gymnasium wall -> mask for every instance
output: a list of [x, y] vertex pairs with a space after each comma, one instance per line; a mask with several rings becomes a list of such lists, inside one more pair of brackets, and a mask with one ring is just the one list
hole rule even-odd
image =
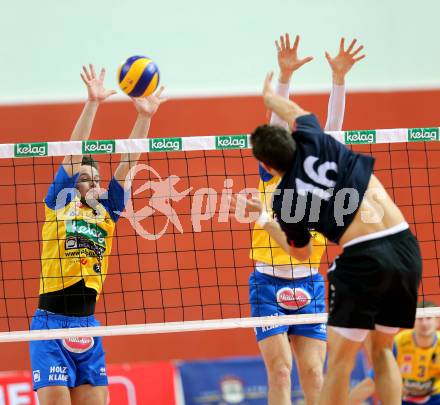
[[[104, 338], [108, 363], [157, 360], [206, 358], [233, 355], [258, 354], [252, 329], [238, 330]], [[225, 98], [187, 99], [173, 100], [163, 106], [154, 119], [151, 130], [151, 136], [207, 135], [248, 133], [257, 125], [265, 121], [265, 112], [259, 97], [231, 97]], [[347, 98], [345, 129], [354, 129], [438, 126], [438, 106], [440, 102], [440, 91], [409, 91], [389, 93], [350, 93]], [[45, 105], [0, 106], [0, 132], [5, 143], [26, 141], [54, 141], [66, 138], [59, 134], [68, 134], [81, 109], [81, 104], [45, 104]], [[113, 138], [128, 134], [135, 117], [134, 109], [130, 103], [106, 103], [98, 113], [92, 137], [98, 139]], [[0, 370], [29, 369], [26, 343], [0, 344]], [[326, 119], [327, 94], [297, 95], [296, 100], [306, 108], [317, 113], [322, 123]], [[28, 267], [34, 276], [38, 276], [38, 246], [21, 245], [23, 257], [35, 256], [34, 260]], [[244, 286], [252, 265], [245, 252], [240, 252], [240, 268], [236, 279]], [[4, 294], [9, 297], [22, 295], [23, 282], [3, 284]], [[2, 259], [19, 254], [20, 247], [0, 244]], [[133, 239], [121, 239], [118, 243], [119, 252], [133, 251]], [[34, 279], [25, 283], [27, 296], [37, 295], [38, 281]], [[111, 290], [117, 266], [110, 266], [107, 291]], [[22, 311], [30, 316], [38, 302], [33, 298]], [[105, 298], [109, 309], [117, 305], [118, 299], [111, 296]], [[161, 243], [165, 249], [173, 249], [173, 241], [165, 238]], [[131, 288], [130, 275], [122, 276], [125, 288]], [[241, 302], [246, 302], [246, 287], [241, 287]], [[170, 283], [175, 275], [167, 274], [161, 281]], [[23, 179], [26, 171], [32, 171], [31, 167], [23, 167], [21, 172]], [[42, 206], [31, 209], [41, 216]], [[16, 328], [25, 327], [27, 321], [23, 320]], [[10, 178], [2, 178], [0, 184], [10, 182]], [[13, 226], [8, 237], [16, 237]], [[4, 265], [3, 278], [10, 278], [12, 274], [6, 274]], [[126, 260], [124, 270], [134, 262]], [[166, 320], [174, 320], [172, 310]], [[120, 323], [124, 319], [113, 318], [114, 323]], [[148, 307], [153, 304], [153, 300], [144, 304]], [[2, 217], [9, 215], [3, 208]], [[7, 197], [7, 190], [3, 195], [3, 202]], [[15, 181], [20, 184], [20, 174]], [[5, 302], [0, 299], [0, 307]], [[248, 316], [245, 310], [241, 315]], [[233, 313], [227, 316], [240, 316]], [[248, 240], [243, 240], [244, 247]], [[133, 322], [141, 321], [133, 318]]]
[[295, 75], [295, 87], [302, 91], [320, 91], [329, 87], [331, 75], [324, 54], [325, 49], [333, 54], [337, 52], [340, 37], [357, 38], [364, 44], [367, 58], [350, 72], [350, 85], [355, 89], [431, 88], [440, 86], [438, 70], [440, 54], [432, 45], [438, 40], [437, 17], [440, 12], [440, 3], [436, 0], [413, 2], [398, 0], [312, 0], [273, 0], [269, 3], [261, 0], [224, 0], [220, 2], [201, 0], [178, 1], [170, 0], [151, 2], [132, 0], [128, 3], [109, 0], [62, 2], [51, 0], [36, 2], [19, 0], [3, 4], [2, 13], [5, 17], [0, 27], [0, 56], [0, 103], [78, 100], [85, 95], [79, 75], [82, 64], [93, 63], [98, 67], [105, 66], [108, 70], [108, 86], [115, 86], [116, 70], [120, 62], [131, 55], [147, 54], [159, 64], [162, 82], [173, 96], [186, 97], [237, 94], [254, 94], [260, 90], [265, 73], [276, 66], [274, 40], [282, 33], [301, 34], [300, 55], [316, 57], [313, 61]]

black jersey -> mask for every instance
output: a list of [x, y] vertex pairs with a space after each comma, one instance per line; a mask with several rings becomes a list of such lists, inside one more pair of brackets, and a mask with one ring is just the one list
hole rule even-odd
[[328, 135], [324, 133], [314, 115], [308, 115], [297, 118], [296, 123], [296, 128], [292, 135], [296, 143], [296, 150], [292, 166], [283, 177], [273, 197], [273, 210], [283, 230], [287, 234], [289, 242], [298, 247], [306, 246], [310, 238], [308, 230], [313, 229], [323, 234], [330, 240], [337, 243], [354, 218], [366, 191], [373, 170], [374, 160], [371, 156], [355, 153]]

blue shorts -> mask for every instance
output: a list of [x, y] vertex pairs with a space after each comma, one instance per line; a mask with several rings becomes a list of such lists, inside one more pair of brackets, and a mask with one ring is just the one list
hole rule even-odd
[[[37, 390], [42, 387], [53, 386], [66, 386], [71, 388], [86, 384], [97, 386], [103, 386], [108, 385], [105, 363], [105, 355], [100, 337], [90, 337], [84, 338], [78, 337], [74, 338], [55, 340], [39, 340], [30, 342], [30, 352], [33, 380], [33, 389]], [[37, 309], [32, 320], [31, 330], [73, 328], [91, 326], [100, 326], [94, 316], [78, 317], [66, 316]]]
[[[249, 282], [249, 288], [251, 311], [252, 317], [276, 316], [298, 314], [325, 313], [324, 280], [322, 275], [318, 273], [312, 276], [298, 279], [286, 279], [274, 277], [255, 271], [250, 275]], [[257, 341], [261, 340], [273, 335], [284, 333], [317, 339], [325, 341], [327, 339], [326, 328], [326, 324], [321, 323], [319, 324], [295, 325], [273, 325], [255, 328]]]
[[[423, 402], [423, 405], [439, 405], [440, 403], [440, 395], [432, 395], [427, 402]], [[410, 405], [421, 404], [421, 402], [414, 402], [403, 400], [402, 403], [402, 405]]]

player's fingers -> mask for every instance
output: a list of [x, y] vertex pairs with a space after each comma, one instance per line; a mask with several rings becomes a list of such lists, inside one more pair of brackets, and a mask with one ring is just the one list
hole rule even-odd
[[84, 74], [88, 81], [92, 80], [91, 79], [91, 77], [89, 71], [88, 71], [86, 66], [84, 64], [83, 66], [83, 70]]
[[281, 48], [279, 44], [278, 40], [275, 41], [275, 47], [276, 45], [277, 52], [281, 52]]
[[288, 33], [286, 33], [285, 36], [286, 48], [289, 49], [290, 49], [290, 37]]
[[351, 53], [351, 55], [352, 57], [357, 55], [363, 48], [364, 50], [364, 46], [362, 45], [360, 46]]
[[80, 73], [81, 78], [85, 85], [88, 86], [88, 82], [86, 78], [83, 73]]
[[302, 66], [307, 63], [308, 63], [313, 60], [313, 57], [307, 57], [299, 61], [300, 65], [301, 66]]
[[284, 36], [280, 36], [280, 39], [281, 49], [285, 49], [286, 48], [285, 44], [285, 40]]
[[357, 62], [365, 58], [367, 56], [364, 54], [358, 57], [353, 59], [355, 63], [356, 62]]
[[292, 49], [295, 51], [297, 51], [299, 45], [300, 37], [299, 35], [296, 35], [293, 47]]
[[340, 53], [343, 53], [344, 51], [345, 42], [345, 38], [343, 36], [340, 41], [340, 45], [339, 49]]
[[155, 96], [160, 97], [163, 92], [165, 88], [166, 87], [162, 86], [157, 91], [155, 95]]
[[265, 87], [268, 86], [270, 86], [274, 73], [273, 71], [272, 71], [268, 73], [265, 78]]
[[94, 68], [95, 67], [91, 64], [89, 64], [89, 67], [91, 75], [92, 78], [96, 78], [96, 74]]
[[349, 46], [350, 47], [348, 47], [346, 52], [349, 53], [351, 52], [357, 41], [357, 39], [353, 39]]
[[103, 81], [105, 77], [106, 72], [105, 68], [102, 68], [100, 72], [99, 79], [101, 81]]

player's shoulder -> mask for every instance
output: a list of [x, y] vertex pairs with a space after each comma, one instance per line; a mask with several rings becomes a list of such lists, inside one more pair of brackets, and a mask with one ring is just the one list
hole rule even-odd
[[295, 124], [295, 129], [298, 130], [317, 130], [322, 132], [322, 128], [317, 118], [314, 114], [310, 113], [301, 116], [296, 119]]
[[413, 344], [413, 330], [409, 329], [408, 330], [404, 330], [400, 332], [395, 336], [394, 341], [396, 345], [400, 347], [407, 346]]
[[436, 346], [440, 351], [440, 331], [437, 331], [436, 334]]
[[272, 188], [276, 187], [280, 181], [280, 177], [276, 176], [274, 176], [267, 180], [261, 179], [260, 178], [259, 188], [260, 190], [258, 191], [262, 192], [273, 191]]

